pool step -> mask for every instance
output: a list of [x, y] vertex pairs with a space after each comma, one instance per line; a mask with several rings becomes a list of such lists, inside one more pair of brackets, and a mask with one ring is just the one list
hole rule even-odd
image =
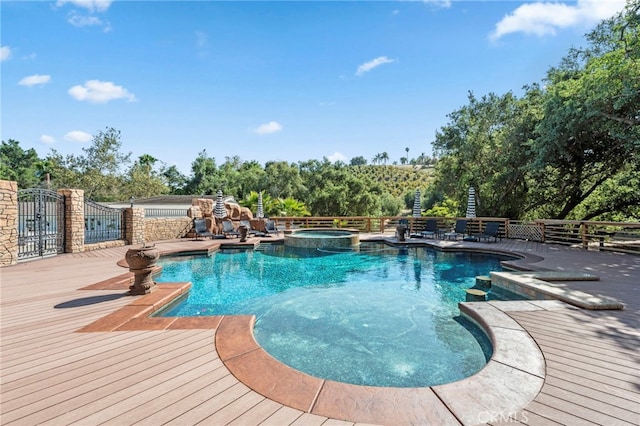
[[479, 301], [483, 301], [487, 300], [487, 292], [483, 290], [476, 288], [470, 288], [466, 290], [466, 301], [468, 302]]
[[476, 276], [476, 284], [474, 287], [481, 289], [490, 289], [491, 287], [491, 277], [489, 276]]

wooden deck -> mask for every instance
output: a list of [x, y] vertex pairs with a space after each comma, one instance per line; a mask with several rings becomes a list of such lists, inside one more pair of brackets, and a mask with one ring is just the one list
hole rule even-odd
[[[1, 290], [0, 423], [4, 425], [67, 424], [90, 425], [170, 424], [243, 425], [351, 425], [355, 423], [309, 414], [269, 400], [238, 381], [221, 362], [215, 347], [215, 329], [154, 330], [82, 333], [75, 331], [129, 304], [132, 299], [120, 290], [78, 290], [100, 281], [121, 275], [126, 270], [116, 265], [129, 247], [122, 247], [85, 253], [61, 255], [0, 269]], [[543, 353], [546, 364], [546, 378], [540, 394], [522, 411], [514, 413], [478, 413], [478, 423], [503, 424], [517, 422], [534, 425], [567, 424], [640, 425], [640, 256], [603, 253], [518, 241], [505, 241], [497, 244], [471, 244], [527, 253], [545, 258], [535, 266], [546, 269], [588, 272], [601, 276], [601, 281], [560, 283], [580, 290], [615, 298], [626, 304], [624, 311], [586, 311], [575, 309], [552, 311], [515, 310], [508, 313], [535, 339]], [[162, 249], [194, 249], [209, 245], [212, 241], [178, 241], [156, 244]]]

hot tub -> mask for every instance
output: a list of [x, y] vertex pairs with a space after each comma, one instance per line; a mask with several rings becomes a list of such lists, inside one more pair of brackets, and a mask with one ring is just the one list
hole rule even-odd
[[359, 235], [359, 231], [351, 229], [325, 229], [309, 228], [297, 230], [292, 233], [285, 236], [284, 245], [290, 247], [314, 249], [349, 248], [360, 245]]

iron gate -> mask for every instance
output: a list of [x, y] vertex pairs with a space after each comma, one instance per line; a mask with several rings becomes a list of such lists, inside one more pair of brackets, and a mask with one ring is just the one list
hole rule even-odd
[[37, 188], [18, 190], [18, 260], [53, 255], [64, 252], [65, 222], [65, 204], [64, 197], [52, 191]]
[[106, 241], [124, 239], [125, 231], [125, 222], [123, 219], [123, 209], [119, 208], [112, 208], [102, 205], [90, 200], [85, 200], [84, 207], [85, 235], [84, 243], [88, 244]]

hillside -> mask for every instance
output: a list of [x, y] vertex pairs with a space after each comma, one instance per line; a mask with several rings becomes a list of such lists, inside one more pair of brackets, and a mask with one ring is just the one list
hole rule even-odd
[[434, 177], [434, 169], [430, 167], [405, 165], [400, 166], [390, 165], [359, 165], [357, 166], [351, 166], [355, 175], [359, 177], [367, 177], [376, 182], [380, 182], [392, 195], [399, 197], [408, 191], [413, 191], [420, 188], [422, 191], [430, 185]]

